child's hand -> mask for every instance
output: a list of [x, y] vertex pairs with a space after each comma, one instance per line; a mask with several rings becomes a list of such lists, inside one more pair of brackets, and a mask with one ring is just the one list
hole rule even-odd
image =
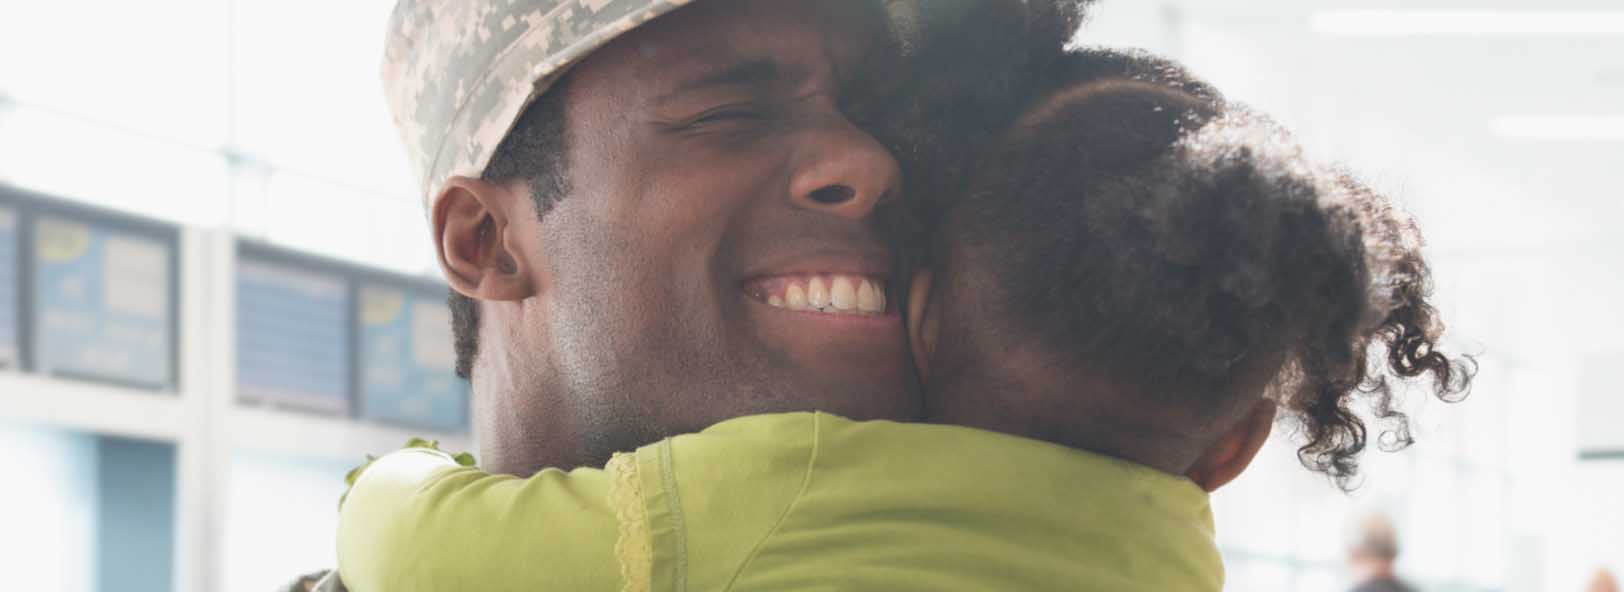
[[[378, 457], [368, 454], [364, 463], [348, 472], [345, 478], [346, 482], [346, 492], [341, 496], [339, 506], [341, 508], [349, 492], [361, 475]], [[422, 448], [444, 453], [439, 448], [439, 442], [435, 440], [427, 440], [420, 438], [411, 438], [402, 449]], [[453, 455], [449, 455], [454, 462], [463, 467], [474, 467], [477, 463], [475, 458], [471, 453], [462, 452]]]

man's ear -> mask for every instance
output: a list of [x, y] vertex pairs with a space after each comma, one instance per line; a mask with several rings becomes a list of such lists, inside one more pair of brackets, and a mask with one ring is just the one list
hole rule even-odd
[[515, 222], [526, 212], [530, 212], [529, 197], [522, 184], [499, 185], [457, 175], [448, 180], [433, 208], [432, 225], [440, 263], [451, 289], [472, 299], [490, 301], [518, 301], [534, 296], [537, 283], [525, 261]]
[[911, 350], [916, 368], [921, 381], [929, 377], [929, 361], [934, 351], [937, 335], [937, 312], [930, 307], [931, 299], [932, 273], [927, 269], [922, 268], [913, 275], [909, 288], [906, 324]]
[[1234, 480], [1247, 468], [1267, 440], [1272, 429], [1278, 405], [1270, 399], [1261, 399], [1244, 418], [1210, 446], [1185, 475], [1209, 493], [1214, 491]]

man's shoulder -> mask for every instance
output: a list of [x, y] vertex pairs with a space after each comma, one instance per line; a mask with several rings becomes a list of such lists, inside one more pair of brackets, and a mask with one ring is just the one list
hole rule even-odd
[[1379, 579], [1365, 582], [1356, 587], [1352, 592], [1414, 592], [1415, 589], [1399, 580], [1395, 579]]

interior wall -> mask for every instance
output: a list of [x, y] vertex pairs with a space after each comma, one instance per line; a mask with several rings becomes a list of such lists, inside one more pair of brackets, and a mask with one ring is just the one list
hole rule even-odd
[[69, 592], [93, 592], [96, 581], [92, 569], [97, 557], [96, 442], [89, 436], [0, 422], [0, 475], [6, 475], [0, 486], [0, 524], [8, 534], [0, 537], [0, 555], [5, 561], [5, 589], [34, 590]]

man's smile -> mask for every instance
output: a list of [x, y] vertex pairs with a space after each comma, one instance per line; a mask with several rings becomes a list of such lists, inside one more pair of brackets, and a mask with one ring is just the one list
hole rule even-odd
[[758, 301], [773, 307], [798, 312], [811, 312], [836, 315], [879, 316], [887, 312], [885, 278], [853, 274], [833, 273], [800, 274], [768, 278], [748, 283], [746, 293]]
[[[777, 325], [783, 318], [794, 323], [785, 327], [793, 335], [807, 336], [809, 322], [817, 323], [816, 327], [840, 327], [842, 333], [864, 328], [901, 334], [900, 319], [888, 296], [895, 255], [882, 248], [833, 249], [822, 246], [810, 246], [808, 241], [785, 241], [769, 247], [776, 251], [781, 249], [793, 254], [783, 257], [765, 256], [765, 264], [753, 267], [754, 271], [745, 274], [742, 289], [747, 299], [766, 313], [758, 318]], [[882, 343], [891, 340], [877, 339]]]

